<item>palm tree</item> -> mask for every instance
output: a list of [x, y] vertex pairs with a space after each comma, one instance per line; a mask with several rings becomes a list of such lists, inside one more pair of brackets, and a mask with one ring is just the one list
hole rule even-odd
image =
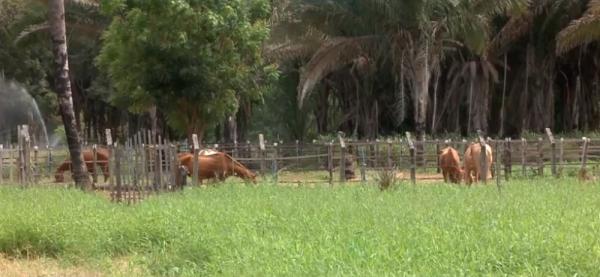
[[[366, 60], [381, 69], [387, 66], [392, 72], [397, 81], [396, 90], [401, 92], [399, 99], [405, 99], [404, 95], [408, 90], [413, 101], [415, 128], [418, 139], [423, 140], [425, 136], [427, 114], [429, 109], [430, 91], [432, 75], [439, 74], [441, 61], [446, 47], [449, 41], [458, 40], [475, 50], [477, 55], [482, 55], [485, 48], [482, 44], [487, 40], [488, 29], [492, 17], [498, 14], [510, 12], [525, 5], [526, 1], [522, 0], [483, 1], [467, 0], [458, 1], [428, 0], [393, 1], [388, 0], [371, 0], [367, 1], [304, 1], [304, 6], [300, 5], [300, 21], [296, 18], [290, 21], [309, 26], [301, 41], [294, 40], [273, 49], [278, 55], [285, 50], [293, 56], [297, 54], [302, 55], [312, 52], [311, 58], [303, 68], [298, 89], [300, 104], [318, 83], [331, 73], [341, 69], [348, 65], [361, 66]], [[373, 71], [364, 71], [373, 75]]]
[[82, 152], [80, 135], [77, 129], [73, 107], [73, 102], [71, 94], [71, 85], [69, 75], [69, 67], [67, 49], [64, 0], [51, 0], [49, 3], [49, 23], [55, 60], [55, 83], [58, 99], [60, 111], [65, 129], [72, 164], [71, 167], [76, 185], [81, 188], [89, 188], [90, 182], [83, 158]]

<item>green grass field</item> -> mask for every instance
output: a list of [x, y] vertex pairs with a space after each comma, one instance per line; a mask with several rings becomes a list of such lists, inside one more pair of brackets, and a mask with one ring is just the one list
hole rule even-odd
[[230, 184], [206, 189], [190, 188], [181, 193], [165, 194], [131, 206], [111, 203], [100, 197], [75, 190], [45, 188], [27, 189], [0, 187], [0, 253], [9, 258], [19, 260], [46, 259], [57, 260], [62, 267], [82, 266], [106, 276], [188, 276], [211, 275], [240, 276], [320, 276], [343, 275], [365, 276], [416, 275], [422, 276], [457, 275], [518, 275], [537, 276], [560, 275], [600, 276], [600, 187], [592, 184], [580, 184], [574, 179], [548, 179], [533, 181], [513, 181], [505, 184], [501, 194], [492, 185], [469, 188], [439, 184], [414, 186], [403, 184], [393, 190], [380, 192], [375, 186], [363, 186], [298, 188], [263, 185], [254, 187]]

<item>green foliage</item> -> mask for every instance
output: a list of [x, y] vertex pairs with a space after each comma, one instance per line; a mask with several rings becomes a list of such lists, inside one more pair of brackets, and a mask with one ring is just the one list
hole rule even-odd
[[579, 183], [573, 178], [557, 179], [543, 179], [506, 182], [500, 196], [494, 186], [477, 186], [470, 188], [440, 184], [412, 186], [383, 193], [375, 186], [292, 188], [272, 186], [246, 187], [228, 185], [203, 189], [189, 189], [180, 194], [161, 195], [133, 206], [115, 204], [76, 190], [0, 188], [0, 252], [17, 257], [27, 254], [54, 257], [64, 261], [95, 264], [99, 260], [127, 260], [156, 276], [248, 275], [252, 276], [345, 275], [370, 276], [403, 275], [433, 276], [448, 275], [516, 275], [525, 276], [570, 275], [595, 276], [599, 274], [600, 251], [597, 233], [600, 223], [596, 212], [600, 207], [600, 187]]
[[269, 14], [269, 4], [266, 0], [244, 1], [230, 0], [222, 1], [194, 0], [182, 1], [134, 1], [112, 0], [104, 2], [103, 11], [114, 18], [105, 34], [103, 48], [97, 59], [98, 64], [109, 76], [116, 90], [112, 100], [136, 112], [145, 111], [150, 105], [157, 105], [169, 118], [169, 124], [181, 131], [188, 131], [190, 127], [203, 129], [237, 110], [239, 97], [259, 99], [270, 81], [276, 76], [274, 68], [265, 64], [261, 56], [261, 48], [269, 33], [267, 21]]

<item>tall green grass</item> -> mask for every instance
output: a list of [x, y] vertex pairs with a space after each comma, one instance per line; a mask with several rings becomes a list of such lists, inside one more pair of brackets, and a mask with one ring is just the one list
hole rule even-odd
[[110, 203], [98, 197], [75, 190], [0, 188], [0, 252], [14, 257], [37, 256], [53, 257], [62, 261], [87, 264], [100, 264], [124, 257], [150, 274], [158, 276], [187, 276], [210, 275], [242, 276], [407, 275], [435, 276], [444, 275], [571, 275], [600, 276], [600, 189], [593, 185], [580, 185], [576, 181], [544, 179], [535, 181], [516, 181], [506, 184], [500, 195], [494, 186], [468, 188], [448, 185], [401, 186], [395, 190], [381, 191], [375, 186], [351, 187], [286, 188], [267, 185], [252, 187], [229, 185], [205, 189], [187, 189], [183, 192], [151, 198], [140, 204], [130, 206]]

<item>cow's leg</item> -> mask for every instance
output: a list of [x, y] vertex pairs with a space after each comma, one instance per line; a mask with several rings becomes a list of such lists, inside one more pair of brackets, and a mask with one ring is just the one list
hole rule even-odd
[[444, 177], [444, 182], [448, 182], [448, 172], [444, 169], [442, 169], [443, 179]]

